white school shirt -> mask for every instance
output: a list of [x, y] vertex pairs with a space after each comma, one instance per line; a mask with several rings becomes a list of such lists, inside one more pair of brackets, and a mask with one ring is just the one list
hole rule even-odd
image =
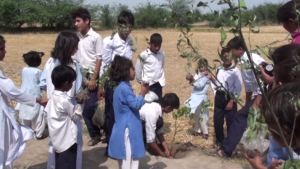
[[123, 39], [121, 39], [118, 33], [117, 33], [112, 36], [114, 37], [109, 36], [105, 38], [104, 37], [103, 44], [102, 57], [102, 61], [100, 73], [100, 78], [105, 70], [106, 72], [106, 66], [108, 66], [114, 59], [115, 55], [118, 55], [123, 56], [131, 60], [132, 60], [133, 50], [134, 50], [132, 38], [128, 36], [125, 42]]
[[165, 55], [163, 51], [159, 50], [156, 54], [150, 51], [152, 50], [148, 49], [147, 49], [140, 54], [140, 56], [143, 61], [142, 63], [139, 57], [136, 63], [135, 69], [136, 73], [136, 78], [139, 83], [141, 83], [143, 77], [147, 77], [151, 79], [149, 83], [149, 85], [155, 84], [155, 83], [159, 82], [161, 86], [165, 86], [164, 64]]
[[226, 70], [225, 71], [223, 67], [220, 68], [217, 75], [217, 79], [221, 82], [219, 83], [216, 79], [216, 82], [217, 86], [220, 86], [220, 83], [224, 84], [222, 85], [225, 87], [217, 90], [225, 91], [225, 89], [227, 90], [234, 95], [239, 95], [241, 94], [242, 86], [242, 79], [240, 70], [236, 67], [232, 66], [228, 69]]
[[[25, 67], [22, 71], [22, 79], [21, 90], [36, 97], [37, 98], [43, 98], [43, 93], [39, 85], [42, 72], [41, 70], [35, 67]], [[21, 104], [19, 102], [17, 106], [16, 107], [16, 111], [18, 108], [19, 112], [19, 118], [22, 119], [27, 120], [31, 120], [35, 117], [36, 117], [38, 113], [43, 112], [43, 106], [37, 103], [32, 107], [25, 104]]]
[[17, 88], [13, 82], [8, 78], [4, 76], [0, 69], [0, 139], [0, 169], [5, 168], [5, 166], [9, 165], [15, 160], [21, 156], [25, 148], [26, 140], [34, 138], [34, 134], [32, 130], [28, 128], [21, 127], [17, 121], [15, 116], [16, 116], [14, 108], [9, 105], [8, 98], [14, 100], [23, 104], [26, 104], [33, 107], [36, 103], [36, 98], [33, 96]]
[[[244, 70], [244, 72], [242, 75], [243, 80], [245, 88], [245, 92], [253, 92], [254, 97], [256, 95], [262, 94], [261, 93], [258, 83], [256, 81], [254, 73], [251, 68], [247, 70]], [[252, 60], [255, 64], [255, 68], [256, 68], [263, 62], [267, 62], [259, 55], [254, 53], [250, 53]], [[246, 51], [243, 56], [242, 56], [239, 64], [243, 64], [245, 62], [250, 68], [250, 63]]]
[[[54, 90], [54, 84], [53, 86], [51, 75], [54, 68], [60, 65], [61, 65], [58, 59], [55, 59], [51, 57], [46, 62], [40, 79], [40, 83], [39, 85], [42, 89], [47, 91], [47, 98], [49, 99], [51, 96]], [[73, 98], [74, 97], [82, 90], [82, 75], [79, 64], [74, 60], [72, 61], [74, 62], [67, 66], [69, 66], [74, 69], [77, 75], [76, 79], [73, 83], [73, 84], [72, 88], [68, 91], [68, 95]]]
[[158, 120], [158, 118], [162, 116], [162, 111], [161, 106], [157, 103], [153, 102], [151, 103], [145, 103], [139, 111], [141, 120], [145, 121], [146, 135], [146, 141], [147, 143], [151, 143], [155, 141], [156, 135], [163, 133], [163, 129], [162, 128], [155, 132], [156, 128], [156, 124]]
[[80, 66], [85, 69], [89, 69], [94, 70], [96, 65], [96, 61], [100, 59], [101, 59], [102, 50], [103, 44], [103, 40], [101, 36], [91, 28], [90, 29], [86, 35], [84, 36], [80, 33], [79, 32], [78, 36], [80, 40], [78, 44], [78, 50], [74, 56], [72, 58], [77, 60], [80, 62]]
[[83, 104], [78, 104], [74, 105], [71, 100], [72, 98], [65, 92], [54, 90], [51, 98], [50, 98], [44, 111], [46, 112], [47, 116], [48, 125], [50, 138], [55, 151], [59, 153], [63, 152], [70, 148], [73, 144], [77, 143], [77, 134], [78, 130], [77, 127], [76, 122], [82, 120], [82, 116]]

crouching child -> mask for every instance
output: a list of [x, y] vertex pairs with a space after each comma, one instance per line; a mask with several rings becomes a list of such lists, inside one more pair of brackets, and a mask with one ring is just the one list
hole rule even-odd
[[[163, 128], [164, 123], [163, 118], [163, 113], [169, 113], [173, 111], [174, 109], [178, 109], [180, 104], [180, 102], [178, 96], [174, 93], [167, 93], [159, 102], [159, 103], [154, 102], [150, 103], [146, 103], [140, 110], [140, 117], [142, 122], [143, 130], [143, 134], [147, 137], [144, 137], [144, 142], [146, 142], [148, 146], [150, 152], [152, 152], [156, 155], [158, 155], [164, 157], [173, 158], [164, 137]], [[162, 146], [164, 150], [164, 152], [160, 149], [156, 141], [157, 137]]]

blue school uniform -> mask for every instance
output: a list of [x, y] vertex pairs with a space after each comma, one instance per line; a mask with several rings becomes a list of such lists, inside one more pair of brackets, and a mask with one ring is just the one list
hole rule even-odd
[[119, 159], [126, 159], [126, 154], [124, 138], [125, 129], [128, 128], [129, 130], [129, 138], [131, 146], [132, 156], [133, 159], [141, 158], [146, 156], [146, 154], [143, 142], [142, 127], [142, 123], [141, 125], [139, 110], [143, 106], [145, 102], [143, 96], [139, 95], [138, 97], [135, 96], [131, 85], [129, 82], [122, 81], [118, 86], [114, 92], [113, 106], [114, 108], [115, 122], [110, 139], [110, 142], [108, 150], [109, 155], [114, 158]]
[[[280, 147], [273, 138], [272, 136], [269, 137], [270, 143], [269, 149], [268, 151], [267, 160], [264, 164], [264, 166], [270, 166], [271, 162], [273, 157], [275, 160], [280, 160], [280, 159], [285, 161], [290, 159], [290, 157], [288, 153], [288, 150], [284, 147]], [[298, 156], [295, 152], [294, 153], [291, 147], [291, 151], [292, 150], [294, 159], [299, 159], [299, 154]]]
[[194, 78], [197, 81], [193, 83], [190, 85], [194, 86], [194, 87], [192, 91], [191, 96], [188, 100], [186, 100], [184, 104], [192, 109], [190, 113], [194, 114], [197, 108], [202, 101], [205, 102], [207, 102], [207, 93], [208, 87], [209, 87], [211, 82], [207, 77], [203, 76], [201, 78], [201, 75], [197, 74], [199, 75], [195, 75]]

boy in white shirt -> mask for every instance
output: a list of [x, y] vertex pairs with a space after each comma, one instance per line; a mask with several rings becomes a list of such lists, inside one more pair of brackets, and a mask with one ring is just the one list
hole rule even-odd
[[[122, 11], [118, 17], [118, 32], [110, 36], [106, 37], [103, 41], [102, 60], [101, 68], [100, 73], [100, 78], [107, 69], [110, 64], [114, 59], [116, 55], [123, 56], [131, 60], [132, 60], [133, 50], [134, 52], [133, 41], [129, 35], [134, 24], [134, 17], [132, 13], [127, 11]], [[103, 96], [104, 94], [105, 102], [105, 130], [107, 145], [105, 155], [108, 156], [107, 150], [109, 143], [110, 138], [115, 121], [113, 103], [113, 95], [114, 91], [113, 86], [109, 85], [109, 80], [106, 80], [106, 84], [104, 84], [105, 92], [100, 89], [98, 95]]]
[[[99, 77], [100, 70], [102, 58], [102, 51], [103, 41], [101, 36], [90, 27], [91, 17], [88, 10], [83, 8], [79, 8], [71, 14], [73, 21], [74, 19], [75, 26], [79, 32], [78, 36], [80, 40], [78, 44], [78, 49], [77, 53], [73, 57], [73, 59], [77, 59], [83, 69], [89, 69], [92, 74], [92, 78], [88, 81], [87, 86], [89, 90], [89, 99], [85, 105], [83, 112], [83, 117], [89, 133], [91, 139], [88, 143], [88, 146], [93, 146], [97, 144], [97, 143], [101, 141], [101, 137], [100, 128], [92, 123], [92, 119], [95, 113], [96, 107], [97, 99], [103, 96], [98, 96], [98, 88], [96, 85], [96, 81]], [[94, 70], [94, 72], [91, 71]]]
[[[242, 79], [240, 70], [232, 64], [233, 57], [230, 59], [228, 59], [228, 54], [229, 56], [230, 49], [224, 48], [221, 53], [223, 60], [223, 64], [218, 70], [216, 75], [217, 79], [215, 79], [210, 75], [206, 75], [212, 82], [217, 84], [218, 87], [223, 86], [222, 88], [218, 88], [216, 91], [214, 106], [214, 126], [216, 137], [216, 141], [215, 146], [220, 146], [225, 138], [223, 124], [224, 126], [224, 117], [226, 118], [227, 130], [228, 132], [230, 128], [232, 123], [233, 118], [237, 111], [237, 103], [230, 97], [229, 93], [235, 96], [240, 95], [242, 88]], [[226, 91], [230, 92], [226, 94]]]
[[159, 33], [155, 33], [151, 35], [150, 40], [150, 48], [142, 52], [136, 63], [135, 70], [136, 68], [136, 78], [137, 80], [141, 85], [143, 88], [142, 79], [144, 77], [150, 78], [149, 89], [157, 95], [159, 99], [158, 102], [162, 99], [162, 89], [165, 85], [164, 64], [165, 55], [163, 51], [160, 50], [162, 42], [162, 37]]
[[[140, 117], [142, 121], [143, 131], [143, 135], [147, 137], [143, 140], [148, 144], [149, 148], [150, 151], [157, 155], [164, 157], [172, 158], [170, 151], [164, 137], [163, 128], [164, 122], [162, 117], [163, 113], [169, 113], [173, 111], [174, 109], [178, 109], [180, 104], [180, 102], [178, 96], [174, 93], [167, 93], [160, 101], [160, 103], [153, 102], [151, 103], [145, 103], [143, 107], [140, 110]], [[156, 141], [156, 137], [157, 137], [162, 146], [165, 151], [164, 153], [157, 144]]]
[[77, 100], [77, 105], [72, 104], [71, 99], [66, 93], [73, 87], [73, 83], [76, 79], [76, 73], [70, 66], [61, 65], [54, 68], [51, 75], [52, 82], [55, 88], [51, 97], [45, 109], [47, 116], [49, 132], [51, 142], [55, 151], [55, 169], [76, 169], [77, 147], [77, 127], [76, 122], [82, 119], [82, 110], [84, 106], [83, 103], [87, 100]]

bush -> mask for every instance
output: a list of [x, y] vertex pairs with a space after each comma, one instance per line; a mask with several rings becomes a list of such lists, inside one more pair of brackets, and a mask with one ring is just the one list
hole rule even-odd
[[133, 9], [135, 9], [134, 17], [135, 15], [135, 23], [137, 28], [145, 28], [149, 27], [156, 28], [167, 27], [171, 25], [172, 21], [171, 16], [171, 12], [163, 8], [161, 8], [157, 5], [154, 5], [149, 2], [145, 4], [141, 4]]

